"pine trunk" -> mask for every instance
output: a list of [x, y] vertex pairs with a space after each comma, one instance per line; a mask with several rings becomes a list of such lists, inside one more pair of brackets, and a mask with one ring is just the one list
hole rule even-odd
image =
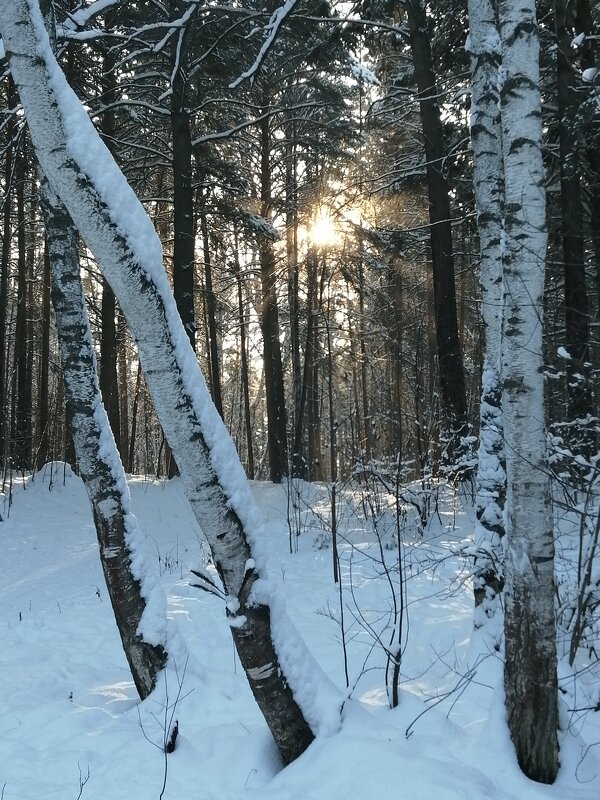
[[[580, 179], [581, 168], [578, 155], [580, 151], [575, 132], [578, 107], [572, 59], [572, 43], [576, 14], [575, 3], [564, 0], [555, 0], [555, 8], [557, 43], [557, 91], [559, 124], [561, 192], [561, 220], [565, 305], [565, 344], [571, 358], [567, 363], [569, 402], [569, 420], [585, 419], [592, 411], [591, 397], [587, 363], [589, 359], [589, 317], [586, 284], [581, 184]], [[571, 443], [589, 452], [591, 442], [580, 441]]]
[[[5, 152], [4, 171], [4, 190], [2, 239], [0, 283], [0, 470], [4, 467], [5, 459], [9, 452], [10, 429], [8, 423], [8, 382], [7, 378], [8, 362], [7, 344], [8, 294], [12, 236], [12, 189], [14, 161], [13, 152], [13, 139], [15, 132], [15, 115], [10, 113], [7, 123], [7, 133], [8, 145]], [[13, 79], [9, 77], [7, 83], [7, 110], [12, 112], [16, 104], [16, 96]]]
[[461, 437], [466, 434], [467, 412], [465, 381], [463, 361], [459, 343], [449, 189], [443, 168], [445, 156], [443, 129], [437, 98], [438, 94], [433, 65], [426, 13], [422, 0], [409, 0], [406, 4], [415, 77], [417, 85], [425, 152], [429, 206], [431, 252], [438, 360], [441, 391], [446, 420], [446, 434], [448, 438], [447, 460], [450, 464], [461, 455]]
[[[273, 482], [280, 482], [288, 472], [287, 443], [287, 424], [279, 325], [279, 317], [276, 286], [276, 267], [275, 254], [272, 242], [265, 236], [261, 236], [259, 243], [259, 254], [261, 273], [262, 300], [261, 309], [261, 325], [263, 337], [264, 372], [265, 376], [270, 477]], [[269, 118], [263, 108], [263, 118], [260, 123], [261, 149], [261, 215], [266, 219], [270, 217], [272, 200], [271, 193], [271, 175]]]

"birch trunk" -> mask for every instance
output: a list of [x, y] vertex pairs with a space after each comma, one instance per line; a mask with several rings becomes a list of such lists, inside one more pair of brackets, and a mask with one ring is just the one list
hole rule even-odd
[[51, 52], [36, 0], [1, 0], [0, 5], [0, 28], [11, 70], [20, 95], [39, 161], [52, 187], [61, 198], [114, 291], [137, 344], [140, 360], [161, 424], [175, 456], [192, 509], [207, 538], [229, 600], [227, 605], [235, 644], [251, 688], [266, 719], [284, 761], [290, 762], [304, 751], [314, 736], [284, 676], [284, 666], [295, 668], [294, 660], [281, 661], [272, 641], [267, 591], [259, 595], [258, 572], [252, 567], [250, 544], [258, 541], [260, 524], [237, 454], [209, 397], [166, 279], [159, 242], [149, 219], [97, 136], [82, 106], [70, 90]]
[[475, 605], [482, 608], [475, 616], [475, 624], [478, 628], [497, 608], [496, 596], [504, 587], [502, 540], [504, 534], [503, 511], [506, 491], [500, 375], [500, 355], [502, 327], [502, 252], [503, 176], [502, 141], [498, 81], [498, 73], [501, 61], [501, 46], [496, 24], [495, 9], [491, 0], [468, 0], [469, 32], [467, 48], [471, 56], [472, 89], [471, 106], [471, 136], [473, 156], [474, 187], [480, 248], [480, 281], [482, 301], [481, 306], [485, 332], [485, 352], [483, 365], [476, 503], [477, 522], [476, 533], [476, 560], [474, 574]]
[[539, 81], [539, 43], [534, 0], [499, 0], [499, 25], [502, 44], [502, 72], [501, 99], [505, 187], [505, 221], [503, 338], [502, 349], [504, 428], [505, 432], [507, 477], [506, 522], [507, 528], [505, 604], [505, 683], [508, 723], [519, 763], [528, 778], [551, 784], [558, 773], [557, 712], [557, 674], [554, 607], [554, 548], [549, 483], [546, 466], [542, 342], [542, 304], [547, 239], [545, 213], [546, 209]]
[[46, 229], [51, 272], [51, 290], [57, 331], [63, 367], [68, 420], [72, 431], [79, 468], [91, 505], [99, 543], [100, 556], [108, 591], [125, 652], [138, 693], [143, 700], [150, 694], [167, 659], [163, 642], [147, 642], [139, 632], [146, 605], [140, 583], [141, 576], [135, 577], [130, 565], [134, 556], [127, 539], [138, 535], [137, 523], [129, 512], [129, 493], [98, 385], [96, 363], [80, 277], [77, 233], [64, 206], [42, 181], [41, 198]]

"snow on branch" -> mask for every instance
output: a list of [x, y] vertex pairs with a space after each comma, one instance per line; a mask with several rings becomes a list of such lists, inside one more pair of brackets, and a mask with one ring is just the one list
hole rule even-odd
[[228, 86], [234, 89], [246, 79], [254, 76], [258, 70], [262, 62], [275, 40], [280, 27], [283, 22], [289, 15], [295, 7], [297, 0], [285, 0], [287, 1], [274, 12], [265, 28], [267, 35], [259, 52], [252, 66]]
[[83, 28], [91, 19], [112, 7], [120, 4], [122, 0], [96, 0], [88, 6], [80, 8], [72, 13], [67, 12], [67, 19], [60, 27], [72, 30]]

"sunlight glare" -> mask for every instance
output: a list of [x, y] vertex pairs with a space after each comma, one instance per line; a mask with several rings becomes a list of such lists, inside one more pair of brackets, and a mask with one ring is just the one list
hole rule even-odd
[[328, 211], [324, 209], [320, 209], [314, 221], [309, 230], [309, 236], [314, 245], [318, 247], [327, 247], [336, 245], [339, 241], [339, 233]]

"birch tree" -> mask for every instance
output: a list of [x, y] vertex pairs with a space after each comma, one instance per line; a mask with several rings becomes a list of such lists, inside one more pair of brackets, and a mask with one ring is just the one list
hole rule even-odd
[[[37, 0], [0, 0], [0, 28], [11, 72], [22, 102], [38, 160], [53, 190], [59, 195], [115, 293], [136, 342], [141, 363], [156, 410], [175, 457], [193, 511], [208, 540], [227, 598], [227, 612], [236, 648], [251, 687], [285, 762], [293, 761], [311, 742], [321, 720], [309, 707], [321, 673], [297, 635], [285, 626], [283, 613], [278, 614], [275, 635], [284, 645], [276, 651], [272, 633], [271, 592], [269, 582], [258, 580], [262, 564], [252, 556], [259, 545], [260, 520], [233, 445], [209, 397], [165, 277], [160, 245], [150, 221], [98, 136], [79, 101], [71, 91], [51, 51]], [[300, 701], [310, 717], [310, 726], [300, 707]]]
[[[153, 586], [142, 557], [141, 533], [129, 508], [129, 493], [98, 385], [96, 363], [80, 277], [77, 234], [66, 209], [47, 184], [43, 185], [41, 196], [47, 235], [51, 270], [51, 291], [64, 374], [67, 415], [72, 432], [80, 473], [89, 497], [98, 538], [101, 561], [114, 614], [135, 685], [142, 700], [150, 694], [166, 661], [166, 600], [158, 585]], [[153, 620], [147, 612], [147, 601], [151, 601]]]
[[500, 0], [498, 7], [502, 55], [501, 106], [504, 163], [505, 219], [503, 336], [501, 353], [507, 478], [505, 618], [505, 684], [508, 724], [521, 768], [530, 778], [547, 783], [554, 782], [558, 769], [558, 745], [557, 672], [554, 607], [554, 549], [549, 480], [546, 468], [542, 339], [542, 306], [547, 239], [539, 73], [539, 42], [534, 0]]
[[[155, 687], [157, 678], [166, 663], [166, 601], [156, 574], [153, 582], [152, 571], [144, 561], [141, 534], [135, 518], [130, 512], [129, 491], [99, 386], [97, 367], [81, 280], [78, 234], [65, 206], [40, 172], [40, 198], [46, 233], [52, 301], [63, 368], [68, 421], [71, 429], [79, 468], [90, 502], [99, 544], [100, 558], [115, 618], [135, 685], [141, 698], [145, 699]], [[50, 0], [42, 0], [40, 7], [53, 47], [55, 22]]]
[[[502, 249], [503, 180], [502, 139], [498, 79], [501, 56], [501, 46], [496, 24], [495, 7], [491, 0], [468, 0], [469, 32], [467, 48], [471, 56], [471, 135], [473, 155], [473, 177], [480, 248], [481, 309], [485, 330], [485, 351], [482, 378], [476, 509], [477, 516], [475, 582], [475, 603], [488, 617], [496, 610], [495, 599], [503, 585], [503, 565], [502, 542], [504, 527], [502, 515], [506, 490], [503, 444], [503, 426], [501, 404], [500, 361], [502, 310]], [[480, 626], [485, 618], [477, 611], [474, 625]]]

